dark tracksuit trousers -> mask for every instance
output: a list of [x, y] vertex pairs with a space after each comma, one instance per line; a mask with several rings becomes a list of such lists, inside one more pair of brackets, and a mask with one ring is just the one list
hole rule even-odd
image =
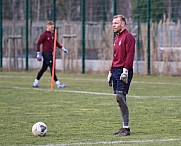
[[[53, 52], [47, 52], [43, 51], [42, 53], [43, 59], [43, 63], [42, 67], [39, 72], [38, 71], [37, 78], [35, 79], [39, 80], [40, 80], [40, 79], [45, 71], [46, 71], [49, 66], [50, 70], [51, 76], [52, 74], [53, 59]], [[55, 71], [54, 74], [54, 79], [56, 83], [57, 79], [58, 81]]]

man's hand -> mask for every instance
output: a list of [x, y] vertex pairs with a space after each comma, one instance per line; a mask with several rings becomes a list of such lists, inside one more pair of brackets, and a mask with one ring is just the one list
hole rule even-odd
[[40, 53], [41, 52], [37, 52], [37, 61], [42, 61], [42, 57]]
[[65, 54], [68, 54], [68, 50], [66, 48], [62, 47], [62, 51], [63, 50]]
[[111, 88], [112, 85], [112, 74], [110, 70], [107, 77], [108, 84]]
[[123, 72], [120, 77], [120, 81], [121, 80], [126, 83], [128, 83], [128, 70], [125, 68], [123, 68]]

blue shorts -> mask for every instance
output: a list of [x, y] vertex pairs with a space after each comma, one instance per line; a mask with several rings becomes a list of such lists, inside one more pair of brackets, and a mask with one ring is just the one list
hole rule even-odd
[[131, 68], [128, 72], [128, 83], [124, 83], [121, 79], [120, 81], [120, 77], [123, 71], [123, 67], [119, 67], [117, 68], [113, 68], [112, 70], [112, 74], [113, 86], [114, 94], [118, 94], [116, 93], [121, 92], [125, 94], [128, 94], [129, 89], [130, 85], [133, 75], [133, 68]]

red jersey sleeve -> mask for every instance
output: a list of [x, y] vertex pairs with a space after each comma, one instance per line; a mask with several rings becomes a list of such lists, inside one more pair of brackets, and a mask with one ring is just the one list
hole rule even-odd
[[40, 45], [44, 42], [45, 38], [45, 34], [44, 33], [42, 34], [41, 35], [37, 43], [37, 46], [36, 51], [39, 52], [40, 52]]
[[113, 65], [113, 61], [112, 63], [109, 71], [112, 72]]
[[128, 34], [126, 38], [126, 51], [127, 55], [125, 63], [125, 66], [124, 67], [129, 70], [130, 69], [133, 67], [134, 58], [135, 50], [135, 38], [130, 34]]
[[62, 45], [57, 41], [56, 40], [56, 45], [58, 48], [62, 48]]

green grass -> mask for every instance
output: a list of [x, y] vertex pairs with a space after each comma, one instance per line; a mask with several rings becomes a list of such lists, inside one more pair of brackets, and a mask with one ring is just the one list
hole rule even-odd
[[[113, 93], [111, 88], [107, 86], [106, 80], [107, 74], [66, 74], [56, 73], [63, 83], [67, 83], [68, 87], [63, 89], [57, 89], [56, 86], [54, 92], [50, 91], [50, 86], [51, 78], [48, 71], [46, 72], [40, 81], [41, 89], [39, 90], [32, 88], [32, 83], [37, 72], [0, 72], [0, 145], [5, 146], [42, 145], [49, 145], [47, 144], [58, 145], [65, 144], [78, 145], [89, 142], [96, 146], [103, 145], [107, 145], [100, 142], [112, 142], [113, 146], [123, 145], [130, 146], [132, 145], [137, 146], [171, 146], [181, 146], [181, 77], [135, 76], [132, 83], [129, 94], [127, 98], [130, 112], [130, 123], [132, 135], [126, 137], [121, 137], [112, 135], [112, 132], [122, 127], [121, 119], [116, 101], [114, 95], [104, 95], [76, 92], [75, 91], [106, 93], [110, 94]], [[40, 120], [48, 125], [48, 134], [44, 137], [36, 137], [32, 135], [31, 130], [32, 125]], [[111, 143], [106, 144], [111, 146]]]

